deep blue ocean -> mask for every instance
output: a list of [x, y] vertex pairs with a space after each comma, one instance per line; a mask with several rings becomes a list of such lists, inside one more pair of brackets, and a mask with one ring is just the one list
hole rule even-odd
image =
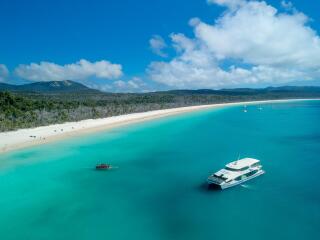
[[[60, 240], [75, 239], [98, 240], [103, 239], [118, 240], [179, 240], [280, 239], [302, 240], [320, 239], [320, 101], [302, 101], [288, 103], [264, 104], [261, 111], [256, 104], [248, 106], [248, 112], [244, 114], [242, 106], [237, 106], [194, 112], [127, 126], [89, 135], [84, 135], [45, 145], [25, 149], [0, 155], [0, 240]], [[237, 156], [259, 158], [267, 173], [245, 184], [222, 191], [208, 189], [206, 183], [208, 175], [220, 169], [227, 163], [237, 159]], [[110, 163], [119, 168], [108, 171], [94, 171], [95, 165], [101, 162]]]

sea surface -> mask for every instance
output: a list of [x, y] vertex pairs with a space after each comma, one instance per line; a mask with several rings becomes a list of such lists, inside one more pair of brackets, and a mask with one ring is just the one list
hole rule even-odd
[[[0, 155], [0, 240], [51, 240], [82, 239], [98, 240], [102, 239], [119, 240], [182, 240], [277, 239], [320, 239], [320, 101], [301, 101], [288, 103], [264, 104], [261, 111], [258, 105], [249, 105], [247, 114], [243, 112], [243, 106], [235, 106], [189, 113], [132, 125], [94, 134], [82, 136]], [[267, 173], [245, 184], [221, 191], [207, 189], [206, 180], [209, 174], [220, 169], [227, 163], [239, 157], [252, 157], [260, 159]], [[108, 171], [94, 171], [95, 165], [101, 162], [109, 163], [119, 168]]]

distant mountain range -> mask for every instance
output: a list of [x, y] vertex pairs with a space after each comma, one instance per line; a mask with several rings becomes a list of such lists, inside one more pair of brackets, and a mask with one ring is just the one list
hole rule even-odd
[[3, 83], [0, 83], [0, 91], [5, 91], [24, 92], [45, 93], [66, 93], [85, 92], [92, 93], [96, 92], [98, 93], [100, 91], [89, 88], [82, 84], [73, 81], [67, 80], [63, 81], [58, 81], [40, 82], [36, 82], [28, 84], [20, 85], [15, 85]]
[[[320, 87], [304, 86], [283, 86], [281, 87], [270, 87], [257, 89], [255, 88], [244, 88], [228, 89], [214, 90], [210, 89], [188, 90], [176, 90], [162, 91], [158, 93], [163, 93], [177, 95], [254, 95], [258, 94], [279, 93], [320, 93]], [[15, 85], [3, 83], [0, 83], [0, 91], [24, 92], [39, 93], [88, 93], [92, 94], [97, 93], [103, 93], [98, 90], [92, 89], [80, 83], [68, 80], [63, 81], [59, 81], [37, 82], [21, 85]]]

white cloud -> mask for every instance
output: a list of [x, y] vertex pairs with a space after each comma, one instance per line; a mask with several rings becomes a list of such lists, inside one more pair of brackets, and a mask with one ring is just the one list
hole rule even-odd
[[244, 0], [208, 0], [206, 1], [210, 4], [217, 4], [217, 5], [229, 7], [230, 9], [234, 9], [246, 3], [246, 1]]
[[294, 10], [293, 3], [289, 1], [282, 0], [281, 2], [281, 6], [286, 10], [289, 11]]
[[124, 88], [126, 86], [126, 82], [122, 80], [117, 80], [119, 81], [115, 81], [114, 84], [116, 87], [120, 88]]
[[[190, 24], [194, 29], [194, 39], [187, 38], [182, 34], [171, 34], [173, 45], [177, 51], [177, 56], [168, 62], [152, 62], [147, 70], [152, 80], [174, 87], [183, 88], [203, 88], [208, 87], [212, 88], [238, 86], [246, 84], [277, 83], [283, 83], [300, 80], [312, 80], [320, 76], [320, 39], [316, 32], [307, 25], [308, 17], [296, 11], [292, 13], [281, 13], [276, 9], [265, 2], [256, 1], [228, 0], [212, 0], [208, 1], [228, 8], [213, 24], [205, 23], [196, 18], [191, 20]], [[230, 65], [231, 61], [234, 66], [221, 68], [225, 64]]]
[[142, 79], [138, 77], [132, 77], [131, 79], [125, 80], [104, 81], [94, 81], [96, 82], [90, 81], [86, 81], [84, 84], [91, 88], [101, 90], [99, 91], [108, 92], [147, 92], [151, 90], [151, 87]]
[[222, 59], [227, 58], [239, 59], [246, 63], [259, 65], [262, 64], [279, 66], [279, 64], [284, 65], [298, 67], [313, 67], [319, 65], [313, 61], [320, 61], [320, 39], [313, 30], [306, 25], [308, 18], [301, 13], [287, 14], [279, 14], [276, 9], [268, 5], [264, 2], [253, 2], [248, 2], [248, 3], [241, 7], [234, 13], [226, 13], [215, 25], [211, 25], [204, 23], [199, 23], [195, 28], [196, 37], [206, 44], [212, 53]]
[[150, 47], [153, 52], [158, 55], [162, 57], [167, 57], [167, 55], [164, 51], [165, 48], [167, 48], [167, 45], [162, 37], [158, 35], [154, 35], [149, 41]]
[[0, 65], [0, 82], [4, 82], [6, 79], [7, 81], [7, 79], [9, 75], [9, 71], [7, 67], [5, 66], [7, 65], [1, 64]]
[[133, 78], [127, 81], [119, 80], [114, 82], [113, 85], [113, 90], [117, 92], [143, 92], [148, 91], [148, 87], [147, 85], [141, 78], [137, 77], [133, 77]]
[[172, 34], [171, 38], [173, 42], [173, 46], [177, 49], [178, 56], [169, 62], [155, 62], [151, 63], [148, 69], [149, 74], [154, 81], [165, 84], [172, 87], [185, 88], [193, 88], [199, 86], [207, 86], [210, 81], [212, 76], [216, 75], [217, 66], [215, 64], [215, 60], [213, 56], [205, 47], [200, 45], [197, 41], [188, 38], [182, 34]]
[[29, 65], [19, 65], [14, 71], [17, 76], [21, 78], [33, 81], [48, 81], [71, 80], [79, 81], [93, 77], [104, 79], [115, 79], [122, 76], [122, 66], [118, 64], [114, 64], [109, 62], [105, 60], [94, 62], [90, 62], [83, 59], [75, 63], [64, 65], [60, 65], [50, 62], [32, 63]]

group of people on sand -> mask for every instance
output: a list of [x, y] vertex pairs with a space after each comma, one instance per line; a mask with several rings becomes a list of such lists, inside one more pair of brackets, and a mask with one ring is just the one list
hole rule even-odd
[[[28, 137], [36, 139], [38, 137], [34, 135], [31, 135]], [[39, 137], [40, 140], [46, 140], [46, 138], [44, 137]]]

